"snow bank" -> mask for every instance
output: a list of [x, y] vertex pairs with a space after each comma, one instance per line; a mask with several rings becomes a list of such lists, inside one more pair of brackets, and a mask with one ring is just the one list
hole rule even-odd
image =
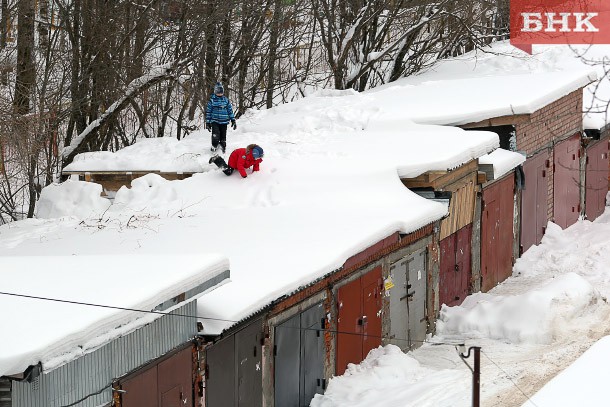
[[74, 161], [65, 167], [64, 171], [150, 171], [173, 172], [202, 172], [208, 167], [207, 161], [202, 158], [203, 153], [209, 151], [209, 146], [205, 149], [204, 140], [209, 143], [209, 133], [192, 133], [186, 138], [180, 141], [174, 138], [168, 137], [144, 139], [140, 139], [133, 145], [115, 152], [102, 151], [82, 153], [75, 156]]
[[[425, 377], [432, 381], [436, 380], [443, 383], [454, 381], [462, 377], [461, 372], [445, 370], [436, 371], [428, 368], [422, 367], [419, 362], [410, 356], [405, 354], [396, 345], [387, 345], [370, 351], [366, 359], [357, 365], [349, 364], [345, 374], [331, 379], [324, 395], [317, 394], [311, 402], [310, 407], [366, 407], [377, 405], [403, 407], [423, 405], [420, 403], [433, 403], [437, 406], [450, 406], [451, 401], [438, 392], [420, 384], [421, 379]], [[394, 400], [403, 400], [399, 404], [383, 401], [389, 399], [388, 394]]]
[[522, 294], [510, 296], [496, 295], [489, 293], [476, 293], [467, 297], [461, 306], [449, 307], [443, 305], [437, 325], [437, 334], [442, 337], [459, 336], [466, 338], [489, 338], [514, 343], [543, 344], [550, 343], [554, 338], [557, 329], [564, 329], [571, 324], [572, 320], [597, 308], [604, 301], [598, 291], [582, 277], [574, 273], [568, 273], [559, 276], [544, 286]]
[[566, 369], [556, 376], [526, 402], [522, 407], [565, 406], [606, 406], [610, 397], [610, 390], [608, 386], [610, 379], [610, 369], [608, 369], [608, 360], [610, 360], [610, 335], [602, 338]]
[[36, 218], [43, 219], [58, 218], [68, 216], [73, 216], [80, 219], [87, 218], [94, 218], [99, 217], [110, 207], [111, 203], [108, 199], [101, 197], [102, 189], [100, 184], [88, 182], [71, 180], [68, 180], [60, 184], [52, 184], [42, 189], [40, 197], [36, 205]]

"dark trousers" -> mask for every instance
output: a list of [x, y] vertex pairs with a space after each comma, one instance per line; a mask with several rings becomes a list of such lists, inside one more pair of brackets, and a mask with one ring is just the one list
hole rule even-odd
[[212, 162], [218, 167], [222, 170], [225, 175], [229, 176], [233, 173], [234, 169], [226, 164], [225, 160], [221, 157], [217, 156], [213, 158]]
[[212, 147], [216, 148], [220, 145], [224, 154], [226, 147], [226, 140], [227, 124], [219, 124], [212, 121]]

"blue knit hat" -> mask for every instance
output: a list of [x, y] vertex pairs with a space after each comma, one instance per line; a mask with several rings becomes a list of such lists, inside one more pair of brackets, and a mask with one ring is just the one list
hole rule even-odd
[[220, 83], [222, 82], [217, 82], [215, 86], [214, 87], [214, 93], [216, 94], [220, 94], [224, 93], [224, 89], [222, 84]]
[[259, 146], [257, 144], [252, 150], [252, 156], [256, 159], [262, 158], [264, 154], [264, 153], [263, 149]]

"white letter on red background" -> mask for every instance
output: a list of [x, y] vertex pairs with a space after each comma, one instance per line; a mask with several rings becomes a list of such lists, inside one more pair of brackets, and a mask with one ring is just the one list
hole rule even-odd
[[556, 32], [555, 25], [560, 24], [561, 25], [560, 32], [569, 32], [570, 30], [568, 22], [568, 19], [571, 13], [558, 13], [562, 17], [559, 19], [554, 19], [556, 13], [550, 12], [545, 14], [547, 18], [547, 27], [544, 32]]
[[[576, 18], [576, 26], [573, 32], [585, 32], [583, 31], [592, 32], [597, 32], [600, 30], [594, 26], [590, 21], [594, 17], [598, 15], [598, 13], [586, 13], [586, 18], [582, 19], [585, 13], [573, 13]], [[583, 25], [587, 25], [587, 30], [583, 29]]]
[[541, 31], [543, 26], [541, 20], [541, 13], [520, 13], [523, 18], [523, 28], [520, 30], [523, 32], [536, 32]]

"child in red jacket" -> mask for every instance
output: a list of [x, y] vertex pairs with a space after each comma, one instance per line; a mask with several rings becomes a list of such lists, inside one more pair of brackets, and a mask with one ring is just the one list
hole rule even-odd
[[230, 176], [237, 169], [243, 178], [247, 178], [246, 168], [253, 167], [253, 171], [259, 171], [259, 166], [262, 161], [262, 158], [264, 154], [263, 149], [259, 146], [255, 144], [251, 144], [244, 148], [239, 148], [234, 150], [230, 155], [228, 165], [223, 158], [217, 155], [212, 156], [209, 161], [210, 164], [214, 163], [218, 167], [223, 170], [225, 175]]

